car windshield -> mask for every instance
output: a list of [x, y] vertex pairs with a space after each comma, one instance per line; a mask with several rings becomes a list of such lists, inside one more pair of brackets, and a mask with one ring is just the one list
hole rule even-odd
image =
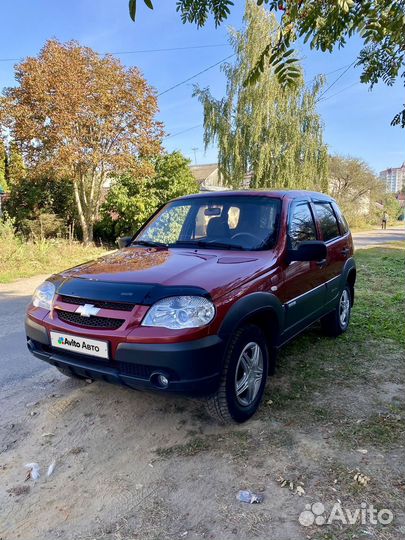
[[214, 196], [212, 197], [199, 197], [180, 200], [169, 203], [148, 223], [141, 230], [131, 244], [133, 245], [179, 247], [189, 247], [209, 249], [255, 250], [270, 249], [276, 241], [277, 237], [281, 200], [262, 196]]

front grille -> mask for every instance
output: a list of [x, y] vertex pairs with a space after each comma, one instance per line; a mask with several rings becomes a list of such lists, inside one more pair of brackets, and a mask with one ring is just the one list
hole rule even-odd
[[145, 379], [149, 379], [153, 372], [154, 372], [158, 369], [156, 367], [138, 364], [134, 364], [127, 362], [117, 362], [118, 369], [121, 374], [125, 375]]
[[65, 322], [76, 325], [81, 326], [95, 328], [112, 329], [114, 330], [119, 328], [126, 321], [123, 319], [109, 318], [96, 316], [84, 317], [77, 313], [60, 310], [56, 310], [59, 319]]
[[132, 311], [135, 304], [120, 302], [94, 300], [70, 296], [60, 295], [60, 300], [66, 303], [76, 305], [80, 305], [89, 304], [93, 305], [98, 308], [125, 311]]

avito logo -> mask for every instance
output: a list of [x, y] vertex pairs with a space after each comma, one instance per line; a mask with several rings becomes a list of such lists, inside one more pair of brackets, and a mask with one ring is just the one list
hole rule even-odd
[[63, 345], [65, 343], [65, 339], [63, 337], [59, 337], [58, 342], [58, 344]]

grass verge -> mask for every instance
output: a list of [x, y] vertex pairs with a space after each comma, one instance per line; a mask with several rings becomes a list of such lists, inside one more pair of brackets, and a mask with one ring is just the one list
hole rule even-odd
[[0, 283], [8, 283], [16, 279], [29, 277], [40, 274], [51, 274], [98, 257], [106, 253], [105, 249], [92, 246], [85, 246], [79, 243], [70, 243], [66, 240], [45, 240], [37, 243], [29, 242], [25, 242], [10, 234], [9, 236], [0, 238]]

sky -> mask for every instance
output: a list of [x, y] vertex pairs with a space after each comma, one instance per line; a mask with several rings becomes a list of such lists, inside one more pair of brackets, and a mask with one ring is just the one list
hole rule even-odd
[[[192, 96], [193, 84], [197, 83], [202, 87], [208, 87], [216, 98], [224, 96], [225, 80], [219, 65], [170, 91], [164, 91], [232, 55], [232, 50], [227, 41], [227, 27], [241, 28], [245, 1], [235, 0], [235, 7], [226, 23], [216, 30], [212, 21], [200, 30], [190, 24], [183, 25], [175, 8], [176, 0], [154, 0], [155, 8], [153, 12], [147, 9], [140, 0], [135, 24], [128, 18], [128, 0], [15, 0], [11, 2], [2, 1], [1, 12], [0, 55], [0, 88], [14, 85], [14, 60], [37, 54], [47, 39], [56, 38], [62, 41], [75, 40], [101, 53], [114, 52], [126, 66], [138, 66], [151, 85], [155, 87], [158, 93], [165, 92], [159, 99], [159, 119], [164, 122], [167, 136], [164, 141], [167, 151], [180, 150], [196, 164], [216, 162], [217, 154], [215, 146], [204, 150], [203, 137], [203, 114], [201, 104]], [[347, 46], [330, 54], [312, 51], [302, 45], [299, 50], [307, 82], [320, 73], [328, 73], [327, 86], [331, 84], [317, 108], [324, 122], [325, 140], [332, 154], [349, 155], [363, 159], [377, 172], [388, 167], [396, 167], [405, 161], [405, 129], [390, 127], [390, 121], [405, 101], [403, 85], [399, 82], [391, 88], [380, 83], [371, 92], [367, 86], [359, 83], [360, 70], [353, 67], [346, 69], [357, 57], [362, 42], [356, 38], [349, 41]], [[138, 52], [152, 49], [177, 49], [152, 52]]]

